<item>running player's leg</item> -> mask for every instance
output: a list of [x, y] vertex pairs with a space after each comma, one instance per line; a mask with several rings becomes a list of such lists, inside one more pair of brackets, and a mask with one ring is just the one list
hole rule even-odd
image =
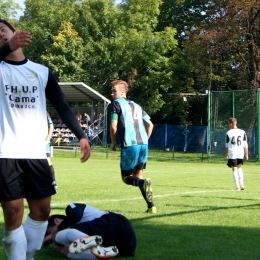
[[142, 194], [146, 202], [148, 207], [148, 211], [151, 211], [151, 213], [156, 213], [156, 209], [152, 201], [153, 197], [151, 186], [151, 180], [148, 178], [143, 180], [143, 170], [146, 166], [147, 157], [148, 153], [148, 149], [147, 145], [137, 145], [132, 147], [123, 148], [121, 151], [121, 171], [122, 179], [126, 184], [139, 187]]

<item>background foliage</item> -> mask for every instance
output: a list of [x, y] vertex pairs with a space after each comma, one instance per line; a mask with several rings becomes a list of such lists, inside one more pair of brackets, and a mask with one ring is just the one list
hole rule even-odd
[[[31, 32], [33, 36], [33, 43], [24, 49], [27, 57], [34, 61], [42, 63], [50, 67], [59, 81], [82, 81], [109, 98], [110, 94], [110, 80], [119, 78], [127, 81], [131, 87], [129, 97], [140, 103], [152, 117], [155, 123], [165, 122], [171, 124], [206, 125], [206, 99], [201, 97], [205, 90], [230, 90], [235, 89], [258, 88], [260, 79], [260, 31], [259, 26], [260, 2], [256, 0], [218, 0], [214, 1], [200, 0], [123, 0], [120, 4], [116, 5], [114, 0], [25, 0], [25, 7], [24, 14], [18, 19], [14, 19], [17, 6], [12, 0], [0, 0], [0, 8], [3, 18], [11, 19], [17, 28], [25, 29]], [[197, 95], [188, 98], [184, 103], [182, 93], [192, 93]]]

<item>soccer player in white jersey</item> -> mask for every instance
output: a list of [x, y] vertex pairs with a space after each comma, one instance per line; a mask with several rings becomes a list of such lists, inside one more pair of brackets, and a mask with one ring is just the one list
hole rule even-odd
[[157, 209], [153, 202], [153, 195], [151, 187], [151, 181], [149, 178], [143, 179], [143, 169], [145, 169], [148, 155], [148, 140], [151, 135], [153, 128], [153, 124], [150, 119], [150, 116], [135, 102], [126, 98], [128, 90], [128, 86], [127, 82], [120, 80], [111, 81], [112, 88], [111, 89], [113, 101], [111, 108], [111, 117], [110, 130], [111, 144], [110, 146], [111, 150], [116, 150], [116, 137], [121, 144], [121, 156], [120, 160], [121, 176], [122, 179], [125, 184], [135, 186], [139, 188], [144, 199], [146, 201], [147, 207], [146, 213], [157, 213]]
[[[21, 48], [30, 42], [30, 33], [15, 32], [14, 28], [7, 21], [0, 19], [0, 122], [0, 201], [4, 216], [4, 236], [2, 240], [8, 260], [32, 260], [35, 252], [41, 248], [48, 222], [47, 220], [50, 212], [50, 204], [51, 198], [56, 192], [52, 182], [52, 175], [46, 157], [46, 148], [45, 139], [47, 135], [46, 118], [46, 98], [50, 101], [64, 122], [77, 136], [83, 155], [80, 162], [84, 162], [90, 157], [90, 147], [85, 135], [78, 123], [73, 112], [67, 103], [57, 81], [49, 69], [42, 65], [32, 62], [25, 57]], [[24, 210], [24, 198], [28, 201], [29, 213], [22, 225]]]
[[235, 183], [236, 189], [237, 190], [243, 190], [245, 189], [244, 182], [244, 177], [242, 169], [243, 161], [244, 157], [247, 161], [248, 159], [248, 145], [246, 132], [244, 130], [237, 128], [237, 119], [233, 117], [232, 117], [228, 119], [228, 124], [230, 128], [230, 129], [226, 134], [226, 151], [225, 158], [228, 158], [228, 164], [227, 162], [228, 167], [232, 168], [232, 175]]

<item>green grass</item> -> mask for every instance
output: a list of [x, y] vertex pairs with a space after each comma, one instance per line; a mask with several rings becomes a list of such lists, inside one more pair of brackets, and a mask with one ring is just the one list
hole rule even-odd
[[[61, 152], [55, 151], [52, 161], [56, 172], [56, 176], [59, 189], [56, 195], [52, 199], [52, 213], [64, 213], [64, 209], [67, 204], [73, 202], [83, 202], [104, 210], [119, 212], [125, 215], [132, 223], [137, 236], [137, 245], [136, 254], [133, 260], [159, 260], [163, 259], [192, 260], [260, 259], [259, 241], [260, 225], [260, 176], [258, 163], [246, 162], [243, 167], [245, 178], [246, 191], [235, 192], [231, 171], [226, 165], [226, 159], [221, 163], [185, 161], [168, 160], [160, 161], [153, 159], [149, 160], [143, 176], [151, 178], [154, 195], [154, 201], [159, 213], [152, 215], [145, 214], [146, 206], [138, 188], [126, 185], [121, 181], [119, 167], [119, 154], [109, 154], [108, 159], [102, 154], [94, 153], [86, 163], [79, 163], [80, 153], [76, 153], [76, 159], [73, 152]], [[36, 254], [34, 260], [46, 260], [67, 259], [61, 255], [53, 251], [53, 246], [43, 249]], [[0, 231], [3, 235], [3, 216], [1, 212], [0, 219]], [[6, 259], [5, 254], [1, 244], [0, 251], [0, 259]], [[25, 205], [25, 216], [29, 210]]]

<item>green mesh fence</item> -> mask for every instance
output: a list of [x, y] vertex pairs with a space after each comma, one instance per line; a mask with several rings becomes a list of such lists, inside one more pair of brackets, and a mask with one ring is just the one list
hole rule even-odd
[[249, 157], [256, 158], [259, 162], [259, 89], [246, 89], [248, 90], [226, 91], [209, 91], [208, 100], [208, 143], [209, 153], [217, 153], [225, 154], [225, 133], [229, 130], [227, 122], [228, 118], [232, 117], [236, 118], [238, 123], [238, 127], [246, 131], [248, 137], [249, 151]]

